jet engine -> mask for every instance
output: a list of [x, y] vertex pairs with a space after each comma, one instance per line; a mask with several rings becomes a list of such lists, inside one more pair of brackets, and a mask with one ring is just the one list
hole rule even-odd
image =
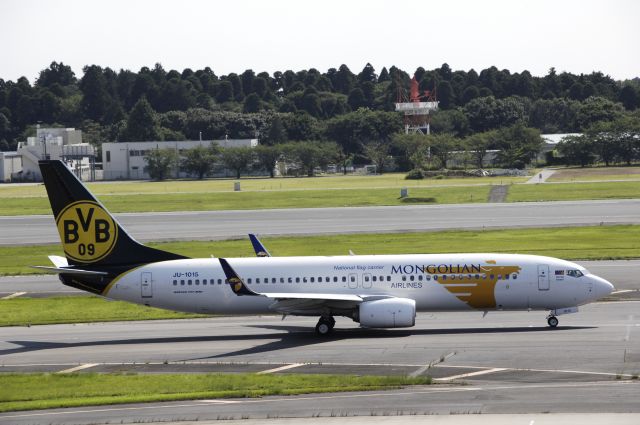
[[415, 325], [416, 308], [414, 300], [403, 298], [387, 298], [364, 302], [359, 305], [358, 320], [363, 327], [378, 328], [387, 328], [410, 327]]

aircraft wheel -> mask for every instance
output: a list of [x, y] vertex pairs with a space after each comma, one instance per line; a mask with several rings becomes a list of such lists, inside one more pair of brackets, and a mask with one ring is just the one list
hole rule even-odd
[[557, 318], [558, 317], [552, 316], [547, 319], [548, 325], [552, 328], [553, 328], [557, 327], [559, 322]]
[[333, 329], [335, 322], [335, 321], [332, 317], [330, 318], [320, 318], [320, 319], [315, 328], [315, 330], [318, 335], [325, 336], [329, 334]]

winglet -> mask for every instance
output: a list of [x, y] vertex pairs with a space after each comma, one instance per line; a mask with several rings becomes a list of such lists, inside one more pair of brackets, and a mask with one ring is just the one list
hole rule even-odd
[[219, 258], [219, 261], [222, 267], [226, 277], [227, 282], [230, 286], [232, 290], [236, 295], [241, 296], [245, 295], [252, 296], [256, 296], [261, 295], [249, 289], [238, 275], [224, 258]]
[[271, 256], [267, 249], [264, 246], [260, 241], [256, 235], [250, 233], [249, 236], [250, 239], [257, 257], [269, 257]]

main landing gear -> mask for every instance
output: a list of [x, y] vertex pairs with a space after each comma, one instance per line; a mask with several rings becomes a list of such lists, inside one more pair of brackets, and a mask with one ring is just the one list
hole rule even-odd
[[322, 316], [319, 320], [315, 328], [316, 334], [323, 336], [328, 335], [333, 330], [335, 323], [335, 319], [331, 316]]
[[547, 317], [547, 322], [549, 326], [549, 327], [553, 328], [557, 327], [559, 322], [556, 316], [551, 315]]

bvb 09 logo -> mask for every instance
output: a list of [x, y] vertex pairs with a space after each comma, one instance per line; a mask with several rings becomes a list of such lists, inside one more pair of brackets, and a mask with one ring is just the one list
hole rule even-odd
[[78, 201], [67, 206], [58, 216], [56, 222], [65, 253], [68, 257], [80, 262], [92, 262], [100, 260], [111, 252], [117, 238], [117, 226], [109, 214], [97, 203], [90, 201]]

